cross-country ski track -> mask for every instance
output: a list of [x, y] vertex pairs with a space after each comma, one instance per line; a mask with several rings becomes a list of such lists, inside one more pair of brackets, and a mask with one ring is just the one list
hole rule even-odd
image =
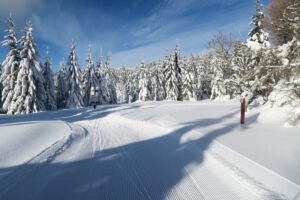
[[[173, 199], [227, 200], [295, 199], [300, 198], [297, 194], [300, 190], [297, 184], [228, 147], [217, 140], [222, 135], [240, 127], [239, 123], [231, 123], [238, 118], [239, 106], [228, 108], [228, 114], [221, 113], [208, 119], [176, 123], [170, 118], [147, 116], [140, 117], [138, 113], [150, 113], [155, 105], [147, 104], [130, 104], [132, 105], [100, 106], [95, 110], [91, 108], [40, 113], [32, 115], [15, 117], [12, 123], [9, 117], [1, 118], [0, 129], [4, 126], [10, 131], [10, 123], [15, 128], [26, 126], [26, 123], [44, 123], [46, 127], [53, 122], [58, 127], [64, 126], [66, 133], [46, 146], [30, 158], [18, 165], [2, 167], [0, 169], [0, 199], [121, 199], [125, 200], [144, 199], [148, 200]], [[201, 129], [220, 122], [220, 127], [212, 130], [205, 134], [201, 132]]]

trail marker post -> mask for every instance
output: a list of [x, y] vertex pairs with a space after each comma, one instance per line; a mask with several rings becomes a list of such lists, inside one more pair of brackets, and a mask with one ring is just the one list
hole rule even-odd
[[246, 106], [246, 102], [245, 98], [242, 98], [241, 101], [241, 122], [239, 123], [244, 124], [245, 124], [245, 118]]

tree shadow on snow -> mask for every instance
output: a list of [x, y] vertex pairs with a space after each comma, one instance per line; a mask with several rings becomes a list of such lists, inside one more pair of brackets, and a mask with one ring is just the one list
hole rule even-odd
[[[210, 126], [221, 123], [225, 120], [233, 117], [238, 112], [234, 112], [224, 116], [185, 123], [179, 128], [163, 136], [152, 139], [141, 141], [96, 152], [94, 158], [65, 163], [56, 163], [51, 162], [44, 165], [40, 164], [23, 166], [27, 169], [26, 173], [19, 176], [8, 176], [0, 180], [0, 199], [69, 199], [150, 199], [181, 198], [171, 190], [187, 175], [186, 166], [190, 164], [200, 165], [204, 161], [205, 153], [214, 140], [223, 135], [240, 126], [238, 123], [226, 124], [221, 128], [214, 129], [198, 139], [184, 143], [180, 141], [182, 137], [190, 131], [198, 128]], [[107, 115], [103, 109], [101, 112], [93, 111], [82, 113], [75, 113], [67, 119], [73, 121], [84, 118], [91, 119]], [[0, 174], [12, 169], [8, 168], [1, 168]], [[190, 145], [196, 146], [197, 150], [196, 152], [191, 149]], [[190, 184], [188, 189], [193, 189], [194, 184]], [[188, 195], [188, 191], [181, 192]], [[199, 191], [199, 199], [201, 199], [201, 195]]]
[[85, 120], [92, 120], [104, 117], [112, 113], [124, 110], [132, 109], [136, 109], [140, 107], [139, 105], [130, 105], [126, 107], [119, 105], [107, 105], [105, 106], [97, 106], [97, 109], [93, 109], [92, 107], [88, 107], [79, 109], [69, 109], [54, 111], [47, 111], [38, 113], [23, 115], [6, 115], [0, 117], [0, 126], [12, 126], [26, 124], [30, 124], [35, 122], [46, 121], [53, 121], [55, 120], [60, 121], [71, 122], [69, 123]]

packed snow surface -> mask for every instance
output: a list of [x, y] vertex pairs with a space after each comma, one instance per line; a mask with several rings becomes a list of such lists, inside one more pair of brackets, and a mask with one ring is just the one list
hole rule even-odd
[[0, 199], [154, 199], [237, 199], [257, 200], [266, 199], [300, 199], [300, 131], [299, 127], [284, 127], [284, 116], [273, 110], [252, 109], [246, 113], [246, 125], [239, 125], [240, 103], [235, 101], [223, 102], [202, 101], [202, 102], [144, 102], [112, 106], [100, 106], [96, 109], [89, 108], [40, 113], [23, 116], [0, 116]]

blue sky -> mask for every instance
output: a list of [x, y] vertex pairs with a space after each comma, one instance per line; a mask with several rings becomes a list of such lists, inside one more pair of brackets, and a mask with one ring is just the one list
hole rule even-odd
[[[254, 0], [108, 0], [4, 0], [0, 0], [0, 39], [4, 36], [4, 31], [7, 27], [5, 21], [11, 11], [15, 20], [16, 30], [20, 37], [26, 21], [31, 20], [34, 27], [34, 35], [36, 39], [42, 62], [44, 61], [45, 51], [48, 46], [53, 64], [53, 70], [57, 71], [59, 63], [63, 58], [68, 56], [72, 39], [76, 42], [80, 67], [84, 66], [87, 55], [89, 42], [92, 46], [93, 56], [96, 63], [101, 47], [105, 56], [108, 52], [112, 54], [111, 63], [113, 67], [138, 65], [143, 57], [147, 63], [164, 57], [167, 51], [174, 49], [177, 39], [179, 40], [181, 51], [184, 56], [188, 56], [192, 52], [196, 54], [205, 51], [206, 42], [213, 33], [219, 30], [240, 34], [245, 40], [250, 29], [248, 25], [254, 10]], [[3, 60], [8, 50], [6, 47], [0, 47], [0, 60]], [[271, 0], [263, 0], [262, 3], [266, 6]]]

